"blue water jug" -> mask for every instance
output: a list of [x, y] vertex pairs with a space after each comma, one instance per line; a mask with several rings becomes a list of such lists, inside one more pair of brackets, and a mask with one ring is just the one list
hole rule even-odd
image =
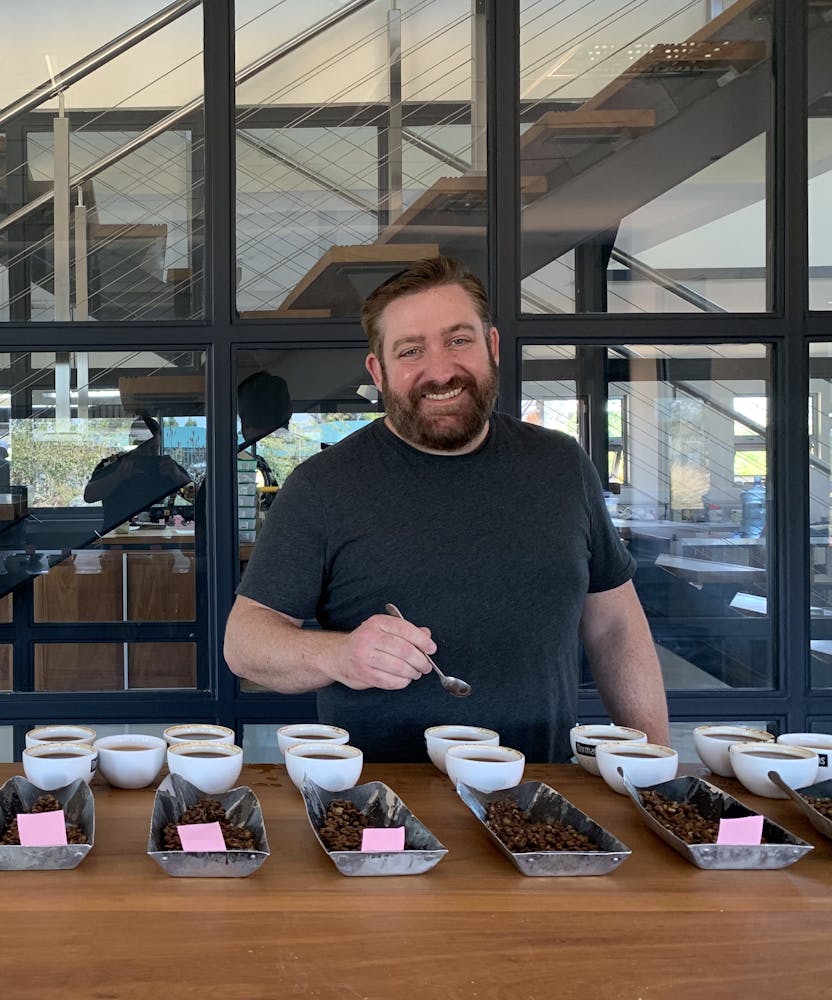
[[758, 538], [763, 534], [765, 528], [766, 512], [766, 489], [759, 477], [755, 477], [754, 485], [739, 492], [742, 508], [741, 533], [744, 537]]

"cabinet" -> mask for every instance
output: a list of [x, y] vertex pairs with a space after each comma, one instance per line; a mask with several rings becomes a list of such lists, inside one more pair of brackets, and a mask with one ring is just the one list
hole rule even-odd
[[[196, 621], [195, 561], [192, 541], [147, 549], [121, 543], [121, 536], [105, 537], [105, 544], [116, 546], [77, 552], [34, 580], [34, 620], [36, 624], [107, 623], [173, 623]], [[137, 688], [193, 688], [196, 683], [196, 644], [192, 641], [133, 641], [123, 640], [39, 643], [35, 644], [35, 690], [65, 690], [110, 691]], [[0, 682], [3, 675], [0, 657]]]

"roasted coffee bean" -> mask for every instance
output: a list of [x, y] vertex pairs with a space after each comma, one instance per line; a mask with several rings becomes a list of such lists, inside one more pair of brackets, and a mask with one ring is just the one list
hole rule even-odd
[[517, 853], [548, 851], [574, 851], [587, 852], [598, 851], [599, 847], [573, 827], [559, 821], [551, 823], [542, 823], [532, 822], [528, 813], [521, 809], [517, 803], [509, 799], [500, 799], [489, 804], [486, 810], [486, 823], [506, 846], [511, 851]]
[[162, 830], [162, 850], [182, 851], [182, 845], [177, 829], [178, 825], [186, 825], [219, 822], [227, 850], [252, 850], [256, 847], [253, 833], [245, 827], [232, 824], [227, 819], [225, 810], [217, 800], [203, 797], [181, 814], [178, 823], [168, 823]]
[[359, 850], [361, 846], [363, 829], [369, 826], [369, 818], [353, 804], [345, 800], [333, 799], [327, 808], [323, 822], [318, 831], [325, 847], [330, 851], [348, 851]]
[[[43, 794], [36, 799], [29, 811], [31, 813], [38, 813], [61, 810], [63, 808], [57, 798], [50, 794]], [[9, 846], [20, 846], [19, 833], [16, 814], [7, 824], [0, 838], [0, 845]], [[76, 825], [66, 823], [67, 844], [87, 844], [87, 839], [83, 831]]]
[[803, 796], [804, 800], [815, 809], [828, 819], [832, 819], [832, 798], [826, 797], [819, 797]]

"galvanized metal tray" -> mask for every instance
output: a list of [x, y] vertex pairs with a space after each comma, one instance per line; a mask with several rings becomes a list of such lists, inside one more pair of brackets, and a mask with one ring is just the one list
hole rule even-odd
[[637, 790], [625, 777], [624, 781], [626, 789], [647, 826], [681, 855], [699, 868], [719, 870], [740, 869], [778, 869], [790, 865], [812, 850], [813, 846], [770, 820], [764, 817], [762, 837], [767, 842], [760, 845], [688, 844], [659, 822], [642, 804], [641, 793], [648, 790], [660, 793], [672, 801], [692, 803], [704, 818], [713, 820], [758, 815], [755, 811], [719, 788], [699, 778], [684, 776]]
[[93, 846], [95, 827], [93, 795], [88, 785], [81, 778], [62, 788], [45, 792], [21, 776], [15, 776], [5, 782], [0, 789], [0, 832], [20, 812], [29, 812], [36, 799], [43, 794], [53, 795], [61, 804], [67, 823], [80, 827], [86, 838], [86, 843], [44, 847], [36, 847], [9, 845], [0, 845], [0, 870], [65, 870], [75, 868], [84, 858]]
[[[270, 853], [260, 804], [250, 787], [243, 786], [210, 796], [177, 774], [169, 774], [157, 789], [154, 801], [147, 852], [169, 875], [179, 877], [244, 877], [250, 875], [262, 865]], [[225, 810], [229, 822], [247, 827], [254, 835], [256, 849], [200, 852], [170, 851], [162, 849], [162, 833], [167, 823], [178, 822], [183, 812], [203, 797], [209, 797], [219, 802]]]
[[785, 783], [777, 772], [771, 771], [768, 776], [771, 781], [779, 786], [794, 802], [809, 820], [817, 831], [828, 838], [832, 839], [832, 820], [825, 816], [812, 805], [812, 799], [823, 798], [832, 798], [832, 778], [798, 789], [793, 789]]
[[[522, 874], [529, 876], [576, 876], [609, 874], [631, 855], [630, 848], [584, 813], [558, 792], [544, 783], [530, 781], [511, 788], [485, 794], [461, 783], [457, 785], [457, 792], [503, 853], [512, 861]], [[566, 823], [598, 846], [599, 851], [558, 851], [512, 852], [485, 821], [487, 807], [492, 802], [507, 799], [513, 801], [530, 816], [530, 821], [538, 823]]]
[[[417, 875], [432, 868], [448, 853], [446, 848], [387, 785], [378, 781], [369, 782], [344, 791], [330, 792], [306, 778], [301, 788], [310, 825], [320, 845], [343, 876]], [[331, 851], [324, 844], [319, 834], [328, 806], [333, 799], [341, 799], [349, 802], [370, 818], [371, 825], [377, 827], [405, 827], [406, 849], [401, 851]]]

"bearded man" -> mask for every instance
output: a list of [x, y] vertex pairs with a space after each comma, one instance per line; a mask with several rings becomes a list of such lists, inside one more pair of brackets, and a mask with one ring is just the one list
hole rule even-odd
[[[366, 300], [361, 319], [370, 346], [365, 366], [383, 397], [386, 415], [302, 463], [288, 478], [273, 503], [241, 584], [226, 627], [225, 658], [233, 673], [283, 693], [317, 692], [319, 720], [346, 728], [368, 761], [424, 761], [424, 729], [439, 723], [475, 724], [498, 730], [502, 743], [523, 751], [529, 761], [558, 762], [570, 758], [569, 731], [576, 719], [581, 641], [605, 706], [613, 721], [646, 731], [653, 742], [668, 743], [666, 699], [655, 649], [631, 580], [636, 567], [610, 521], [597, 472], [574, 439], [494, 411], [500, 346], [482, 283], [456, 260], [440, 257], [417, 263], [381, 285]], [[430, 654], [446, 672], [464, 678], [472, 687], [470, 698], [452, 699], [430, 674]], [[388, 602], [399, 606], [405, 620], [383, 613]], [[314, 618], [321, 629], [300, 628]]]

